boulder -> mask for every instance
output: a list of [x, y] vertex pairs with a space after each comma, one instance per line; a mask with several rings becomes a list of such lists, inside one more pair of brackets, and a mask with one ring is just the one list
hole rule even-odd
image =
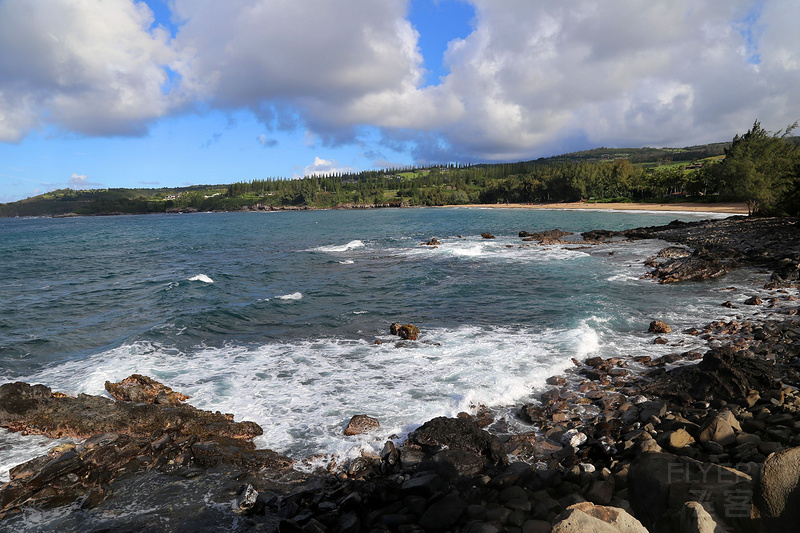
[[680, 533], [717, 533], [719, 525], [705, 508], [699, 502], [693, 501], [684, 503], [678, 518], [679, 526]]
[[495, 239], [495, 237], [493, 234], [486, 232], [482, 233], [481, 232], [481, 237], [485, 239]]
[[553, 524], [552, 533], [648, 533], [647, 529], [635, 518], [622, 509], [618, 508], [593, 504], [589, 502], [582, 502], [571, 505], [562, 513], [558, 516]]
[[147, 376], [134, 374], [117, 383], [105, 382], [105, 388], [117, 401], [127, 401], [139, 403], [145, 403], [167, 405], [178, 405], [189, 399], [189, 396], [174, 391], [170, 388]]
[[420, 445], [429, 456], [445, 449], [464, 452], [480, 457], [484, 464], [499, 465], [508, 465], [507, 455], [500, 440], [480, 428], [471, 419], [438, 417], [427, 422], [410, 434], [408, 439], [410, 443]]
[[408, 324], [401, 326], [398, 330], [398, 334], [402, 339], [409, 340], [417, 340], [420, 333], [420, 331], [418, 327], [412, 324]]
[[419, 336], [420, 332], [419, 328], [413, 324], [409, 324], [401, 325], [398, 323], [393, 323], [390, 327], [390, 334], [397, 335], [406, 340], [417, 340]]
[[735, 432], [741, 432], [741, 427], [738, 421], [732, 413], [726, 409], [715, 416], [706, 420], [701, 426], [698, 435], [698, 441], [704, 444], [713, 441], [725, 446], [732, 444], [736, 442], [736, 437]]
[[650, 323], [649, 327], [648, 332], [662, 334], [669, 333], [672, 331], [671, 327], [662, 321], [655, 320]]
[[425, 531], [444, 530], [453, 526], [463, 514], [467, 507], [467, 504], [455, 494], [449, 494], [432, 503], [420, 518], [419, 524]]
[[345, 436], [349, 436], [358, 435], [380, 428], [380, 424], [378, 420], [365, 414], [354, 415], [350, 420], [344, 431]]
[[762, 532], [795, 531], [800, 531], [800, 447], [794, 447], [771, 454], [764, 463], [761, 473], [755, 487], [755, 492], [753, 498], [753, 516], [759, 524]]
[[677, 517], [684, 503], [701, 498], [715, 509], [719, 516], [734, 519], [739, 518], [731, 513], [731, 494], [743, 494], [748, 498], [752, 491], [751, 477], [743, 472], [730, 468], [689, 458], [666, 453], [647, 452], [639, 455], [631, 464], [627, 479], [628, 496], [635, 514], [648, 529], [655, 531], [667, 530], [673, 519]]

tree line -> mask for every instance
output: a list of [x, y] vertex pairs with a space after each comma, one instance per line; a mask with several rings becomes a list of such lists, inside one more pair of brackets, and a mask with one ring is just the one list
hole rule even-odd
[[20, 202], [0, 205], [0, 216], [74, 213], [83, 214], [166, 212], [183, 209], [226, 211], [259, 208], [304, 207], [325, 208], [353, 205], [430, 206], [443, 205], [570, 202], [582, 200], [605, 201], [663, 201], [675, 196], [700, 198], [706, 201], [747, 201], [751, 214], [800, 214], [800, 154], [797, 137], [791, 137], [796, 123], [779, 132], [768, 132], [755, 120], [752, 129], [728, 142], [678, 149], [600, 149], [525, 162], [488, 164], [456, 164], [394, 168], [291, 179], [271, 178], [238, 182], [225, 186], [197, 186], [175, 190], [141, 190], [109, 189], [101, 191], [58, 191]]

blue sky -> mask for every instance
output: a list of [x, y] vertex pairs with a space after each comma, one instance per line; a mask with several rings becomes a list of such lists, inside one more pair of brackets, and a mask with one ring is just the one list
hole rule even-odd
[[599, 146], [679, 146], [730, 139], [758, 120], [775, 131], [800, 118], [796, 89], [800, 84], [800, 40], [792, 22], [800, 19], [800, 3], [789, 0], [759, 1], [733, 0], [575, 0], [566, 7], [544, 0], [328, 0], [199, 2], [195, 0], [0, 0], [0, 202], [12, 201], [58, 188], [151, 187], [217, 183], [415, 164], [523, 160]]

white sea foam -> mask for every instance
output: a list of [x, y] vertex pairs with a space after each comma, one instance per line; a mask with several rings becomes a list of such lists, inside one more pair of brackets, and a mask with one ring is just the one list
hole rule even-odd
[[204, 274], [199, 274], [189, 278], [189, 281], [201, 281], [201, 282], [210, 284], [214, 283], [213, 279], [212, 279], [208, 276]]
[[[257, 444], [299, 458], [318, 453], [357, 457], [363, 448], [376, 449], [393, 433], [402, 437], [421, 423], [436, 416], [453, 416], [481, 405], [504, 406], [528, 398], [551, 375], [572, 366], [571, 357], [582, 357], [597, 345], [596, 333], [586, 323], [571, 331], [468, 327], [429, 330], [418, 343], [396, 344], [397, 337], [385, 336], [381, 345], [374, 345], [374, 339], [322, 339], [288, 343], [270, 343], [255, 347], [233, 345], [220, 348], [199, 348], [190, 354], [144, 341], [124, 346], [79, 361], [71, 360], [23, 380], [48, 384], [70, 394], [104, 394], [104, 381], [118, 381], [134, 373], [143, 373], [191, 396], [189, 403], [203, 409], [235, 413], [237, 420], [253, 420], [262, 426], [265, 434], [257, 439]], [[382, 427], [379, 433], [344, 438], [343, 428], [352, 415], [364, 413], [379, 418]]]
[[293, 293], [277, 296], [276, 297], [277, 299], [284, 300], [299, 300], [303, 298], [303, 295], [299, 292], [295, 292]]
[[353, 240], [344, 245], [335, 245], [321, 246], [313, 249], [310, 251], [316, 251], [333, 253], [337, 253], [344, 252], [355, 249], [365, 247], [365, 243], [360, 240]]
[[438, 247], [418, 246], [410, 247], [402, 253], [409, 256], [422, 257], [427, 259], [445, 256], [466, 260], [517, 262], [545, 262], [561, 260], [572, 260], [587, 256], [584, 250], [577, 250], [559, 245], [549, 246], [521, 246], [517, 239], [509, 238], [498, 238], [493, 240], [457, 239], [445, 239]]
[[350, 264], [354, 264], [354, 261], [352, 260], [342, 260], [344, 261], [339, 261], [339, 264], [347, 265]]
[[467, 257], [477, 257], [485, 255], [484, 247], [480, 245], [473, 245], [475, 246], [463, 247], [455, 247], [450, 250], [453, 255]]
[[29, 435], [27, 436], [10, 432], [4, 429], [0, 429], [0, 448], [3, 452], [0, 456], [0, 482], [7, 482], [10, 480], [9, 473], [10, 468], [37, 456], [45, 454], [59, 443], [70, 442], [66, 439], [55, 440], [36, 435]]

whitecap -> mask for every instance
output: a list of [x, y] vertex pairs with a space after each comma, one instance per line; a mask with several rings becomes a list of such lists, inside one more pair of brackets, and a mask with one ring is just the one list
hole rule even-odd
[[484, 248], [480, 245], [476, 245], [466, 248], [453, 248], [451, 252], [454, 256], [471, 257], [479, 257], [485, 254]]
[[199, 281], [210, 284], [215, 282], [210, 277], [204, 274], [199, 274], [189, 278], [189, 281]]
[[278, 296], [275, 298], [282, 300], [298, 300], [302, 299], [303, 295], [299, 292], [294, 292], [294, 293]]
[[339, 264], [347, 265], [352, 264], [354, 264], [354, 261], [352, 260], [342, 260], [344, 261], [339, 261]]
[[334, 245], [322, 246], [312, 249], [312, 251], [329, 252], [336, 253], [340, 252], [344, 252], [355, 249], [365, 247], [365, 244], [360, 240], [353, 240], [344, 245]]

